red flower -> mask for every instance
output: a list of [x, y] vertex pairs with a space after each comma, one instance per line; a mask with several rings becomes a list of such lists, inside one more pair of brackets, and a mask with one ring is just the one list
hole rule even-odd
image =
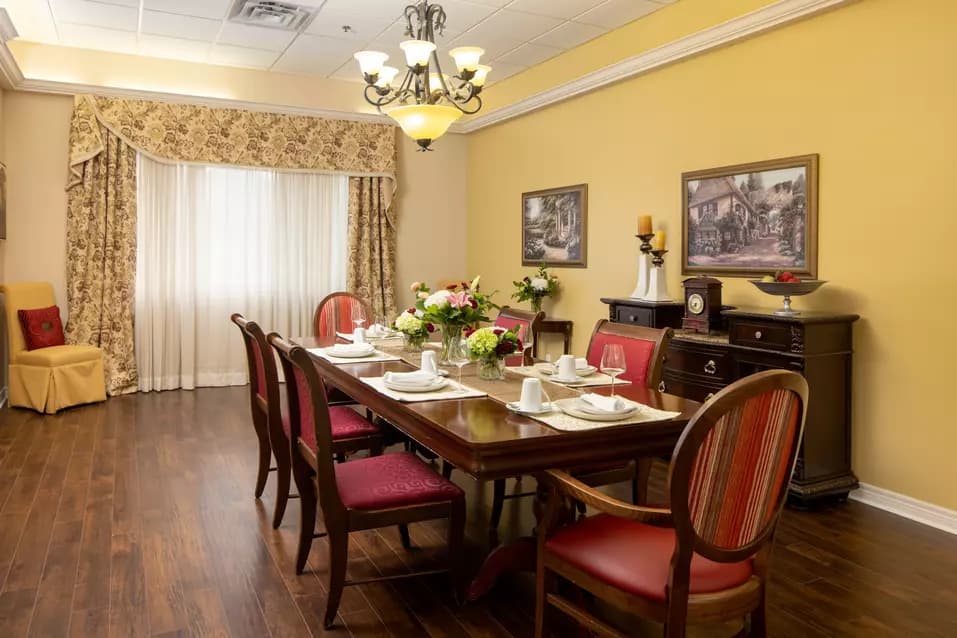
[[425, 325], [426, 329], [429, 333], [433, 333], [435, 330], [435, 326], [431, 323], [426, 323]]
[[465, 329], [463, 335], [467, 338], [471, 336], [475, 331], [475, 328], [470, 327]]
[[517, 339], [516, 342], [516, 350], [523, 350], [523, 344], [521, 340], [522, 339]]
[[523, 281], [527, 283], [530, 283], [530, 278], [527, 276], [523, 278]]
[[460, 282], [460, 284], [459, 284], [463, 290], [468, 290], [469, 288], [469, 283], [467, 282]]
[[416, 309], [413, 307], [409, 307], [406, 312], [414, 315]]
[[470, 296], [469, 300], [469, 304], [473, 309], [477, 308], [478, 304], [476, 300]]
[[502, 356], [510, 355], [515, 351], [513, 343], [508, 341], [501, 341], [497, 346], [495, 351], [497, 355]]

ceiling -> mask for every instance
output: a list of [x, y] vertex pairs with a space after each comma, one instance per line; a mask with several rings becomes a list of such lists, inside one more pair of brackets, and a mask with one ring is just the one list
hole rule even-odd
[[[405, 38], [402, 11], [411, 0], [288, 0], [319, 11], [299, 33], [238, 23], [226, 19], [235, 0], [0, 0], [0, 6], [6, 7], [22, 40], [98, 50], [357, 81], [362, 81], [351, 54], [362, 49], [378, 49], [390, 54], [390, 63], [400, 67], [404, 58], [397, 45]], [[442, 59], [455, 69], [445, 52], [456, 45], [476, 45], [487, 50], [483, 61], [493, 67], [488, 83], [501, 80], [665, 6], [677, 0], [438, 0], [448, 15], [445, 35], [436, 37]]]

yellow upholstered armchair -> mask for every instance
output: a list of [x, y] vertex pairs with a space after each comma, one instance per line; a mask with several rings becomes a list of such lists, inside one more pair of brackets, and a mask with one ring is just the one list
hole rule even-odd
[[106, 394], [102, 351], [95, 346], [79, 345], [58, 345], [28, 350], [18, 316], [18, 310], [44, 308], [56, 305], [52, 285], [46, 282], [0, 284], [0, 293], [4, 294], [9, 348], [9, 400], [12, 407], [25, 407], [52, 414], [66, 407], [105, 400]]

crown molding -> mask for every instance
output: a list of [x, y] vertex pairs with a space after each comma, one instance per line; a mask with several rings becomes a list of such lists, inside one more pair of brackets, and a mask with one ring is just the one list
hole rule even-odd
[[[470, 133], [656, 69], [773, 29], [856, 0], [780, 0], [770, 5], [597, 70], [576, 79], [479, 116], [452, 125], [450, 133]], [[0, 78], [13, 90], [60, 94], [80, 94], [89, 93], [117, 97], [190, 103], [211, 106], [360, 121], [387, 123], [392, 121], [382, 114], [353, 112], [156, 91], [92, 85], [61, 81], [25, 78], [6, 44], [6, 34], [15, 34], [5, 10], [0, 9]], [[4, 28], [4, 17], [9, 28]]]
[[530, 96], [514, 103], [454, 125], [453, 132], [470, 133], [527, 114], [534, 111], [714, 49], [719, 48], [830, 9], [857, 1], [853, 0], [780, 0], [775, 3], [602, 68], [566, 83]]

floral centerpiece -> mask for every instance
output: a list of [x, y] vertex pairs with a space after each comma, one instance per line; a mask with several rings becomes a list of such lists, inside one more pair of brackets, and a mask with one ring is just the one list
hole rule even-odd
[[541, 311], [543, 299], [553, 295], [559, 290], [559, 282], [558, 277], [550, 274], [543, 263], [534, 277], [525, 276], [522, 280], [512, 282], [517, 289], [511, 296], [521, 302], [530, 300], [533, 312]]
[[478, 362], [478, 374], [480, 378], [492, 380], [504, 378], [504, 367], [505, 357], [522, 351], [523, 345], [518, 335], [518, 327], [511, 329], [493, 326], [468, 331], [466, 343], [470, 357]]
[[448, 286], [444, 289], [433, 292], [422, 282], [414, 282], [410, 288], [416, 295], [415, 308], [421, 312], [421, 320], [441, 328], [443, 346], [440, 363], [451, 364], [449, 355], [453, 346], [461, 340], [463, 329], [483, 321], [489, 321], [487, 313], [490, 309], [498, 307], [491, 301], [491, 294], [485, 295], [479, 291], [479, 276], [472, 281]]
[[399, 315], [395, 320], [392, 327], [403, 335], [405, 348], [409, 352], [417, 352], [421, 351], [430, 334], [435, 331], [435, 326], [425, 321], [419, 316], [422, 313], [415, 308], [411, 307]]

